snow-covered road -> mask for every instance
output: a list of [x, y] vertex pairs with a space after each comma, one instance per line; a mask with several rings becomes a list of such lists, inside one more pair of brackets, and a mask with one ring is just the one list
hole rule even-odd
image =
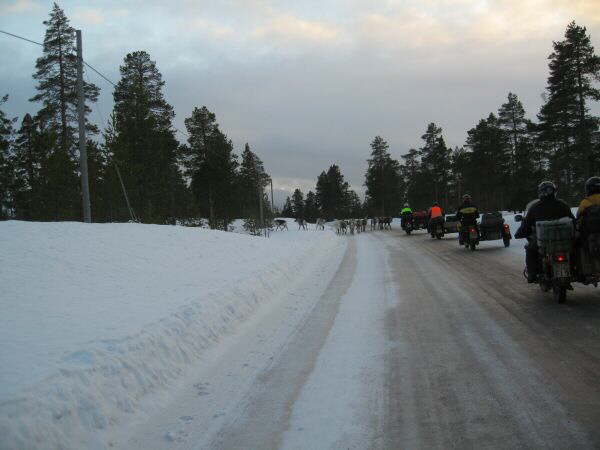
[[577, 286], [567, 305], [557, 305], [537, 289], [522, 282], [522, 255], [490, 242], [474, 253], [458, 247], [454, 238], [432, 240], [420, 232], [408, 237], [397, 231], [368, 233], [348, 238], [348, 247], [339, 269], [318, 299], [302, 298], [306, 290], [298, 286], [298, 305], [304, 305], [304, 313], [290, 316], [273, 312], [231, 338], [229, 350], [221, 353], [181, 387], [178, 396], [160, 413], [113, 438], [116, 448], [230, 449], [465, 448], [597, 448], [600, 444], [600, 301], [600, 291]]

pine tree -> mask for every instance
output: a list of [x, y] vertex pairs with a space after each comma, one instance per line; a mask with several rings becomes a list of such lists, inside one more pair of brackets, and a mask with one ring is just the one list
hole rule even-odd
[[[154, 62], [145, 51], [137, 51], [127, 55], [120, 69], [121, 77], [114, 92], [114, 129], [108, 150], [119, 167], [135, 213], [143, 222], [164, 223], [172, 223], [175, 217], [185, 214], [188, 197], [188, 193], [178, 166], [179, 144], [175, 138], [172, 123], [174, 115], [173, 108], [165, 100], [162, 90], [165, 84]], [[124, 215], [120, 219], [127, 219], [129, 215]]]
[[[401, 156], [403, 162], [400, 166], [400, 171], [402, 182], [403, 190], [402, 194], [405, 199], [411, 206], [415, 210], [420, 209], [424, 209], [429, 206], [430, 200], [429, 190], [430, 189], [427, 177], [422, 174], [420, 156], [418, 150], [411, 148], [407, 154]], [[372, 215], [374, 212], [370, 212]]]
[[507, 102], [502, 105], [498, 112], [498, 121], [499, 125], [509, 137], [508, 141], [510, 164], [508, 168], [510, 180], [506, 190], [510, 198], [508, 205], [510, 209], [517, 210], [522, 209], [528, 202], [541, 175], [539, 169], [536, 170], [535, 163], [539, 159], [531, 135], [532, 123], [525, 116], [525, 109], [515, 94], [509, 92]]
[[[259, 192], [263, 192], [270, 182], [270, 177], [265, 171], [263, 162], [255, 153], [251, 151], [248, 143], [246, 143], [242, 156], [238, 179], [238, 190], [239, 188], [238, 198], [240, 206], [239, 210], [242, 217], [258, 217], [259, 203], [258, 205]], [[263, 205], [263, 210], [265, 206], [270, 207], [267, 201], [267, 205]]]
[[291, 199], [292, 207], [293, 217], [297, 219], [301, 218], [305, 218], [305, 207], [304, 196], [301, 190], [297, 188], [294, 192]]
[[363, 216], [362, 204], [360, 199], [357, 193], [353, 190], [348, 190], [346, 197], [345, 203], [347, 209], [346, 216], [352, 218], [359, 218]]
[[[5, 219], [11, 215], [13, 208], [13, 200], [11, 197], [11, 188], [14, 182], [15, 177], [12, 159], [11, 150], [14, 130], [12, 125], [14, 121], [7, 118], [3, 110], [0, 109], [0, 220]], [[0, 99], [0, 107], [9, 99], [7, 95]]]
[[15, 210], [17, 218], [27, 220], [39, 219], [42, 212], [40, 202], [44, 194], [41, 190], [41, 170], [45, 166], [51, 149], [45, 143], [44, 136], [38, 128], [39, 124], [30, 114], [25, 114], [15, 140], [13, 158], [15, 177], [14, 190]]
[[[80, 185], [78, 172], [77, 145], [77, 65], [75, 31], [69, 24], [69, 19], [55, 2], [49, 17], [44, 23], [46, 30], [43, 47], [43, 56], [36, 60], [36, 71], [32, 76], [37, 82], [36, 88], [37, 94], [29, 100], [42, 103], [42, 107], [35, 118], [46, 139], [46, 144], [51, 144], [44, 166], [40, 171], [40, 191], [43, 196], [39, 200], [40, 209], [35, 218], [49, 220], [73, 220], [80, 219], [82, 215]], [[96, 101], [100, 90], [93, 84], [84, 82], [85, 116], [92, 112], [87, 103]], [[86, 121], [86, 127], [89, 133], [96, 133], [98, 128]]]
[[291, 200], [289, 196], [286, 199], [284, 206], [281, 212], [282, 217], [288, 218], [292, 218], [294, 215], [294, 213]]
[[469, 156], [469, 163], [467, 175], [469, 181], [468, 186], [475, 200], [482, 209], [497, 210], [504, 209], [507, 198], [506, 186], [509, 180], [509, 138], [500, 127], [499, 119], [491, 112], [487, 119], [480, 120], [476, 127], [468, 131], [467, 146], [471, 152]]
[[[58, 145], [63, 152], [69, 153], [74, 151], [74, 145], [77, 141], [76, 135], [77, 125], [77, 63], [75, 30], [69, 25], [69, 19], [55, 2], [49, 20], [43, 22], [46, 27], [43, 50], [44, 55], [36, 60], [36, 71], [32, 78], [38, 81], [36, 88], [38, 92], [30, 101], [37, 102], [42, 102], [43, 106], [39, 114], [44, 120], [48, 121], [50, 126], [57, 128]], [[84, 97], [86, 102], [96, 102], [100, 90], [93, 84], [84, 82]], [[96, 133], [97, 127], [87, 123], [88, 131]], [[92, 111], [86, 103], [85, 110], [85, 116]]]
[[553, 42], [554, 51], [549, 57], [550, 74], [548, 80], [546, 101], [538, 114], [539, 124], [539, 139], [548, 152], [552, 175], [568, 189], [562, 190], [572, 195], [580, 192], [583, 179], [597, 171], [600, 166], [598, 155], [594, 152], [594, 134], [597, 133], [599, 120], [589, 113], [588, 101], [600, 101], [600, 91], [592, 82], [600, 77], [600, 58], [596, 55], [586, 28], [571, 22], [566, 29], [564, 41]]
[[307, 221], [311, 222], [315, 222], [320, 216], [319, 210], [317, 204], [317, 198], [315, 193], [312, 190], [307, 193], [304, 205], [304, 217]]
[[402, 180], [400, 174], [400, 165], [397, 160], [392, 159], [388, 150], [389, 147], [386, 141], [380, 136], [376, 136], [371, 143], [371, 157], [368, 161], [368, 168], [365, 176], [366, 196], [368, 198], [370, 207], [377, 215], [384, 216], [388, 216], [397, 213], [402, 200]]
[[316, 185], [316, 197], [317, 205], [326, 220], [330, 220], [336, 218], [343, 218], [347, 217], [347, 194], [349, 189], [349, 185], [344, 179], [339, 166], [335, 165], [330, 166], [326, 173], [324, 170], [318, 177]]
[[422, 169], [426, 174], [429, 179], [429, 189], [425, 190], [431, 195], [431, 201], [438, 201], [445, 208], [449, 205], [448, 190], [448, 185], [450, 177], [450, 155], [451, 151], [447, 148], [442, 134], [443, 130], [434, 123], [430, 123], [421, 139], [426, 143], [420, 150]]
[[183, 152], [185, 158], [184, 164], [187, 169], [186, 173], [191, 180], [191, 189], [200, 208], [200, 213], [209, 217], [210, 228], [227, 230], [236, 210], [235, 203], [238, 162], [231, 141], [220, 131], [214, 114], [205, 107], [194, 109], [191, 116], [184, 121], [189, 134], [188, 145]]

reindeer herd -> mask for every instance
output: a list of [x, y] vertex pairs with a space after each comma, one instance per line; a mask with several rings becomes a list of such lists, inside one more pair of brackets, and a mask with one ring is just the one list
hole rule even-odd
[[[345, 219], [333, 221], [333, 227], [337, 235], [359, 233], [367, 231], [367, 227], [370, 225], [370, 230], [387, 230], [391, 229], [392, 217], [374, 217], [372, 218]], [[276, 231], [288, 230], [287, 221], [283, 219], [275, 219], [273, 224]], [[298, 224], [298, 229], [308, 230], [309, 223], [304, 219], [298, 218], [294, 220]], [[321, 218], [317, 218], [315, 224], [315, 230], [325, 230], [325, 219]]]
[[352, 234], [364, 232], [367, 230], [367, 225], [370, 224], [370, 230], [391, 230], [392, 217], [373, 217], [371, 218], [335, 220], [333, 224], [336, 234]]

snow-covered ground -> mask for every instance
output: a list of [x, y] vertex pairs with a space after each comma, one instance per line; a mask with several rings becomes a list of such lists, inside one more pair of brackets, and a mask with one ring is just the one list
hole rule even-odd
[[303, 268], [336, 266], [347, 243], [330, 232], [296, 232], [292, 223], [288, 232], [273, 233], [269, 239], [188, 227], [125, 224], [39, 223], [11, 221], [0, 223], [0, 387], [0, 448], [64, 448], [106, 444], [95, 434], [118, 424], [138, 412], [140, 402], [165, 389], [185, 372], [207, 350], [257, 311], [288, 300], [282, 293], [297, 280]]

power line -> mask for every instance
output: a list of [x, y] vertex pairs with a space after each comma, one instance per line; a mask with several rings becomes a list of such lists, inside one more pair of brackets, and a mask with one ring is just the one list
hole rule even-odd
[[116, 88], [117, 87], [116, 84], [109, 79], [88, 63], [84, 61], [82, 62], [88, 67], [95, 72], [106, 81]]
[[[44, 44], [40, 43], [24, 37], [11, 33], [1, 30], [0, 29], [0, 33], [2, 33], [22, 40], [28, 42], [32, 43], [37, 45], [44, 46]], [[114, 87], [116, 87], [116, 84], [109, 79], [99, 71], [85, 61], [82, 62], [102, 78], [109, 83]]]
[[[116, 84], [104, 75], [98, 70], [92, 66], [83, 59], [83, 64], [89, 68], [93, 71], [103, 79], [114, 87], [117, 88]], [[0, 30], [0, 34], [1, 33], [23, 40], [43, 47], [43, 44], [29, 39], [15, 34]], [[173, 125], [174, 130], [186, 137], [189, 137], [189, 134], [181, 130], [174, 126]]]
[[2, 30], [0, 30], [0, 33], [4, 33], [5, 34], [22, 40], [35, 44], [39, 45], [43, 47], [44, 44], [28, 39], [21, 36], [16, 35]]

